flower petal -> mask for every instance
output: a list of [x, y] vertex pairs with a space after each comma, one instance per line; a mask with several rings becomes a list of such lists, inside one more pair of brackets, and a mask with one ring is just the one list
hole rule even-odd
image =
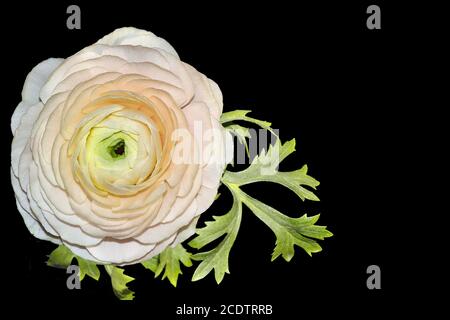
[[119, 240], [109, 239], [105, 239], [97, 245], [92, 247], [87, 247], [87, 249], [92, 256], [99, 260], [111, 263], [118, 264], [128, 263], [132, 261], [137, 260], [148, 254], [157, 244], [143, 244], [131, 239]]
[[106, 44], [111, 46], [116, 45], [138, 45], [150, 48], [158, 48], [163, 50], [177, 57], [178, 55], [174, 48], [165, 40], [159, 37], [148, 31], [139, 29], [132, 27], [124, 27], [115, 30], [111, 33], [98, 40], [97, 43], [102, 44]]
[[22, 101], [16, 108], [12, 116], [11, 121], [11, 128], [13, 135], [15, 132], [20, 123], [22, 116], [27, 112], [31, 105], [35, 104], [39, 102], [39, 94], [41, 89], [51, 74], [64, 60], [60, 58], [51, 58], [43, 61], [34, 67], [28, 75], [25, 81], [22, 92]]

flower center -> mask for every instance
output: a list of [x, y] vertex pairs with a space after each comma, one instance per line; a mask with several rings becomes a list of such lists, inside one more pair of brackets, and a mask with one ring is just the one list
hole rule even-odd
[[131, 118], [132, 114], [125, 114], [128, 118], [118, 113], [109, 115], [85, 130], [84, 143], [84, 148], [80, 148], [79, 152], [76, 156], [77, 164], [75, 169], [79, 175], [81, 183], [94, 190], [104, 191], [114, 194], [128, 194], [133, 188], [137, 189], [154, 170], [159, 155], [155, 150], [160, 152], [161, 146], [155, 145], [160, 149], [155, 149], [154, 145], [157, 135], [153, 138], [152, 131], [145, 123]]
[[123, 139], [119, 138], [110, 145], [108, 147], [108, 151], [112, 158], [117, 158], [121, 156], [125, 156], [125, 152], [126, 148], [125, 142]]
[[93, 128], [89, 136], [88, 143], [90, 147], [88, 149], [89, 154], [93, 150], [98, 157], [96, 159], [100, 161], [102, 157], [105, 162], [105, 165], [110, 166], [114, 162], [116, 166], [121, 162], [126, 161], [127, 166], [132, 164], [125, 160], [130, 157], [130, 162], [135, 158], [137, 137], [131, 133], [127, 133], [123, 131], [113, 131], [116, 129], [104, 128]]

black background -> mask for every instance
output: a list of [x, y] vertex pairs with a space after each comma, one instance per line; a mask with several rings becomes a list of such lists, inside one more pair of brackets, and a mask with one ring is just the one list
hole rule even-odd
[[[310, 257], [298, 248], [290, 264], [281, 259], [269, 262], [276, 238], [271, 231], [245, 208], [241, 229], [229, 260], [231, 274], [218, 286], [211, 274], [199, 282], [190, 282], [193, 270], [184, 268], [176, 289], [166, 280], [153, 279], [152, 273], [139, 266], [127, 267], [127, 273], [138, 279], [130, 284], [137, 296], [132, 305], [143, 307], [149, 319], [156, 313], [164, 319], [176, 318], [176, 307], [182, 304], [216, 306], [223, 304], [273, 304], [274, 316], [296, 319], [310, 312], [320, 319], [326, 313], [365, 317], [369, 315], [384, 314], [389, 307], [398, 306], [398, 298], [407, 291], [407, 260], [403, 259], [404, 234], [399, 231], [397, 222], [405, 218], [405, 200], [398, 183], [407, 175], [407, 165], [399, 159], [413, 139], [405, 130], [411, 124], [412, 112], [405, 99], [413, 90], [411, 78], [420, 66], [413, 54], [421, 46], [411, 41], [412, 37], [423, 38], [422, 29], [407, 23], [413, 20], [407, 6], [394, 6], [378, 1], [382, 11], [382, 30], [366, 29], [366, 7], [373, 2], [348, 3], [300, 2], [296, 5], [280, 2], [247, 4], [243, 2], [218, 4], [212, 2], [158, 5], [150, 1], [94, 4], [80, 1], [82, 30], [67, 30], [67, 3], [13, 5], [4, 10], [3, 54], [8, 62], [3, 71], [9, 80], [3, 97], [2, 136], [12, 139], [9, 127], [10, 116], [20, 100], [20, 93], [26, 75], [39, 62], [50, 57], [67, 57], [118, 27], [133, 26], [151, 31], [171, 43], [182, 59], [218, 83], [224, 95], [224, 110], [251, 109], [254, 117], [270, 121], [279, 129], [282, 140], [297, 138], [297, 151], [282, 164], [281, 170], [294, 170], [307, 162], [310, 174], [321, 182], [318, 192], [321, 203], [304, 203], [278, 185], [261, 184], [245, 188], [250, 194], [290, 215], [321, 213], [320, 224], [327, 225], [335, 236], [322, 242], [323, 251]], [[16, 209], [12, 188], [8, 185], [9, 171], [5, 169], [1, 173], [5, 185], [2, 226], [4, 233], [2, 264], [5, 290], [9, 298], [41, 305], [40, 313], [49, 314], [49, 306], [64, 305], [72, 310], [92, 303], [107, 304], [109, 309], [127, 303], [116, 300], [110, 287], [109, 278], [103, 270], [99, 283], [89, 278], [83, 281], [81, 290], [67, 290], [65, 271], [47, 267], [44, 261], [55, 245], [32, 238]], [[368, 290], [366, 268], [372, 264], [379, 265], [382, 272], [382, 290]], [[230, 196], [223, 190], [223, 195], [203, 217], [225, 213], [230, 205]], [[9, 161], [1, 166], [8, 169]]]

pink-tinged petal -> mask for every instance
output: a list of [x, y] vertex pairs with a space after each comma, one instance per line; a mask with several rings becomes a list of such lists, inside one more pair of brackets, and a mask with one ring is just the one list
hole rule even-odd
[[131, 261], [129, 264], [137, 263], [148, 260], [149, 259], [159, 254], [174, 243], [175, 239], [177, 235], [175, 234], [170, 237], [160, 242], [145, 256], [135, 261]]
[[222, 113], [223, 105], [222, 94], [219, 88], [215, 82], [209, 79], [204, 75], [199, 72], [194, 68], [188, 64], [184, 64], [192, 80], [195, 85], [195, 90], [194, 101], [204, 102], [208, 107], [212, 116], [217, 120], [219, 120]]
[[159, 37], [148, 31], [143, 30], [132, 27], [124, 27], [115, 30], [111, 33], [105, 36], [96, 42], [99, 44], [114, 45], [129, 45], [142, 46], [150, 48], [156, 48], [161, 49], [177, 57], [178, 55], [173, 47], [164, 39]]
[[39, 102], [39, 97], [40, 91], [43, 86], [48, 79], [51, 74], [65, 59], [61, 59], [51, 58], [43, 61], [33, 68], [26, 78], [22, 92], [22, 101], [16, 108], [12, 116], [11, 121], [11, 130], [14, 135], [16, 130], [17, 129], [24, 114], [28, 112], [29, 108], [33, 105]]
[[141, 258], [148, 254], [157, 244], [143, 244], [139, 242], [132, 239], [118, 240], [110, 239], [106, 239], [95, 246], [90, 246], [86, 248], [89, 252], [95, 259], [109, 263], [120, 264], [124, 264]]
[[196, 197], [196, 200], [198, 204], [198, 209], [200, 214], [206, 211], [212, 204], [213, 203], [218, 191], [218, 185], [217, 188], [210, 188], [203, 186], [202, 186], [199, 192]]
[[193, 102], [187, 106], [182, 109], [184, 113], [188, 123], [188, 127], [199, 147], [200, 157], [198, 162], [202, 167], [208, 162], [211, 156], [211, 148], [206, 146], [213, 143], [213, 137], [212, 133], [213, 126], [211, 121], [211, 117], [208, 106], [206, 104], [197, 102]]
[[11, 159], [11, 165], [13, 169], [15, 175], [18, 176], [19, 162], [20, 157], [25, 147], [29, 142], [34, 123], [35, 123], [43, 107], [42, 103], [37, 103], [29, 108], [27, 113], [23, 116], [19, 128], [16, 133], [14, 137], [12, 142]]
[[[189, 238], [196, 233], [196, 226], [199, 218], [198, 216], [194, 218], [188, 226], [183, 229], [181, 229], [177, 236], [175, 240], [172, 244], [171, 246], [175, 246], [183, 242]], [[197, 213], [200, 214], [200, 211]]]
[[180, 196], [182, 190], [181, 185], [176, 199], [166, 216], [161, 219], [160, 220], [158, 216], [153, 223], [153, 225], [160, 222], [165, 223], [169, 223], [184, 214], [187, 209], [197, 194], [201, 186], [202, 175], [201, 171], [197, 171], [193, 179], [192, 187], [189, 193], [182, 196]]
[[39, 100], [39, 94], [41, 89], [47, 81], [50, 76], [56, 68], [60, 66], [64, 59], [60, 58], [51, 58], [41, 62], [33, 68], [26, 78], [22, 92], [22, 100], [28, 102], [33, 103], [37, 103]]
[[69, 248], [72, 252], [73, 253], [79, 257], [80, 257], [86, 260], [92, 261], [98, 264], [109, 264], [109, 263], [105, 261], [101, 261], [97, 259], [93, 256], [90, 253], [87, 249], [86, 247], [78, 246], [67, 242], [63, 242], [64, 245]]
[[16, 202], [18, 210], [22, 217], [26, 226], [32, 235], [33, 234], [36, 238], [43, 240], [50, 241], [59, 245], [62, 242], [58, 238], [46, 232], [38, 220], [35, 219], [31, 213], [31, 210], [29, 205], [29, 201], [25, 192], [20, 186], [17, 177], [11, 171], [11, 181], [15, 194], [16, 198]]
[[197, 203], [194, 199], [185, 210], [178, 218], [173, 221], [166, 223], [161, 223], [149, 228], [140, 235], [134, 238], [138, 241], [144, 243], [156, 243], [161, 241], [165, 239], [170, 235], [172, 235], [182, 228], [187, 226], [192, 220], [195, 216], [197, 212]]

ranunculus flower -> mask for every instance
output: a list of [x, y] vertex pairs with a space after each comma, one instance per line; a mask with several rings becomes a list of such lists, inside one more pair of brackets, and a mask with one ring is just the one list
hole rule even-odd
[[18, 208], [29, 230], [35, 237], [65, 245], [79, 256], [97, 263], [124, 265], [143, 261], [159, 253], [168, 246], [177, 244], [193, 234], [198, 217], [213, 203], [226, 164], [225, 149], [226, 134], [219, 121], [222, 111], [222, 96], [218, 85], [187, 64], [181, 61], [173, 47], [164, 40], [147, 31], [130, 28], [120, 28], [67, 59], [48, 59], [37, 65], [27, 77], [22, 93], [22, 100], [12, 116], [11, 127], [13, 133], [11, 177], [16, 196]]

